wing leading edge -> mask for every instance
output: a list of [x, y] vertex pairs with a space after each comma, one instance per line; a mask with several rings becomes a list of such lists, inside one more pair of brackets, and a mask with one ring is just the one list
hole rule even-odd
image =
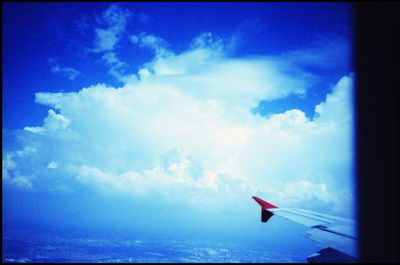
[[337, 250], [351, 257], [358, 258], [358, 253], [357, 248], [358, 244], [357, 229], [357, 225], [353, 220], [305, 210], [288, 208], [280, 208], [253, 195], [253, 199], [261, 206], [262, 215], [261, 213], [262, 222], [266, 222], [274, 215], [276, 215], [306, 226], [311, 229], [306, 232], [305, 236], [315, 241], [325, 249], [319, 253], [310, 256], [308, 260], [310, 261], [314, 260], [319, 261], [315, 255], [319, 255], [323, 253], [330, 253], [335, 250]]

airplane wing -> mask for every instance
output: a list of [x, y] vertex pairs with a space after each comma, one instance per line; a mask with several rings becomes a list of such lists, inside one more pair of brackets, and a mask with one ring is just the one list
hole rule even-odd
[[310, 228], [305, 235], [309, 238], [315, 241], [320, 245], [325, 248], [317, 253], [312, 255], [307, 258], [309, 262], [321, 262], [324, 254], [325, 258], [329, 256], [340, 257], [341, 261], [350, 262], [355, 262], [358, 258], [357, 245], [358, 247], [357, 225], [353, 220], [314, 212], [306, 210], [287, 208], [280, 208], [265, 201], [257, 197], [253, 196], [253, 198], [261, 207], [261, 222], [267, 222], [274, 214], [306, 226]]

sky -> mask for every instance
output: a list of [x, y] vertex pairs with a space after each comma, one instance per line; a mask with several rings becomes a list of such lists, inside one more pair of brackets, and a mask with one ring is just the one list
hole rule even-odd
[[[288, 230], [301, 231], [299, 226], [273, 220], [266, 225], [260, 222], [260, 208], [250, 197], [258, 196], [278, 206], [307, 209], [345, 217], [356, 217], [356, 186], [354, 173], [353, 108], [352, 20], [351, 3], [85, 3], [3, 3], [2, 158], [3, 228], [18, 227], [51, 231], [67, 230], [74, 232], [112, 233], [116, 231], [168, 236], [179, 235], [200, 238], [227, 239], [295, 247], [301, 239]], [[304, 239], [305, 251], [316, 247]]]

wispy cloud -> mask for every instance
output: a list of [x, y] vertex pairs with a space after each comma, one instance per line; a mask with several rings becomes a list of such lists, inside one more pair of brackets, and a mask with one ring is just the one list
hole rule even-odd
[[286, 52], [280, 56], [281, 58], [296, 64], [299, 64], [303, 66], [317, 66], [326, 69], [336, 69], [342, 67], [347, 64], [349, 59], [351, 56], [351, 42], [347, 40], [342, 37], [334, 36], [321, 36], [320, 39], [317, 39], [314, 44], [307, 48], [289, 51], [290, 52]]
[[51, 58], [47, 61], [52, 65], [50, 71], [53, 73], [60, 73], [71, 80], [73, 80], [80, 75], [80, 71], [77, 70], [71, 67], [62, 67], [58, 64], [54, 58]]
[[137, 16], [138, 20], [142, 23], [146, 23], [150, 21], [150, 17], [146, 14], [144, 13], [141, 13], [137, 14]]
[[157, 37], [153, 35], [142, 32], [138, 35], [132, 35], [130, 38], [131, 42], [138, 45], [142, 48], [148, 48], [154, 51], [156, 57], [166, 57], [170, 55], [171, 53], [167, 48], [167, 43], [161, 38]]
[[123, 66], [127, 64], [123, 62], [116, 56], [117, 55], [113, 52], [106, 52], [102, 57], [108, 64], [118, 66]]
[[108, 66], [111, 66], [109, 73], [115, 77], [119, 80], [122, 80], [125, 71], [128, 66], [128, 64], [122, 61], [117, 57], [116, 53], [112, 52], [106, 52], [102, 57], [102, 59], [106, 62]]
[[31, 189], [33, 186], [32, 181], [36, 178], [34, 174], [28, 175], [21, 175], [21, 173], [17, 166], [16, 159], [22, 159], [26, 157], [31, 155], [36, 152], [36, 149], [26, 145], [23, 149], [6, 155], [2, 162], [2, 179], [6, 182], [17, 186], [21, 188], [26, 188]]
[[96, 28], [95, 30], [96, 38], [94, 48], [90, 51], [97, 52], [108, 51], [112, 51], [119, 40], [126, 27], [127, 21], [133, 14], [132, 12], [127, 9], [123, 9], [117, 4], [112, 4], [107, 10], [103, 12], [100, 22], [106, 24], [107, 28]]

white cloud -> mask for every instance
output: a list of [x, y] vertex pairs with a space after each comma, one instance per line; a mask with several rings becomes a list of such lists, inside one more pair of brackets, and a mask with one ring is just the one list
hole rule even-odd
[[64, 75], [70, 79], [73, 80], [78, 76], [80, 75], [80, 72], [77, 70], [73, 68], [68, 67], [63, 69]]
[[47, 166], [47, 168], [52, 169], [56, 169], [58, 167], [58, 163], [54, 161], [51, 161]]
[[223, 52], [226, 47], [224, 47], [224, 41], [222, 38], [214, 36], [211, 32], [204, 32], [194, 39], [191, 44], [191, 48], [193, 49], [197, 49], [210, 48], [217, 53], [219, 53]]
[[150, 71], [146, 68], [141, 68], [138, 72], [138, 74], [140, 78], [140, 80], [143, 80], [149, 77], [150, 75], [151, 77], [151, 75]]
[[332, 94], [328, 95], [325, 101], [315, 107], [315, 111], [318, 117], [319, 122], [332, 120], [336, 121], [339, 119], [343, 119], [343, 122], [352, 122], [352, 110], [353, 102], [352, 91], [348, 92], [348, 87], [353, 87], [353, 78], [349, 77], [343, 77], [334, 88]]
[[163, 39], [150, 34], [147, 34], [143, 32], [138, 35], [131, 35], [130, 39], [133, 44], [138, 44], [140, 48], [148, 48], [154, 51], [156, 57], [166, 57], [170, 55], [171, 55], [171, 53], [167, 48], [167, 44]]
[[118, 58], [114, 52], [109, 52], [105, 54], [102, 56], [102, 60], [103, 59], [109, 64], [114, 64], [118, 66], [121, 66], [125, 64]]
[[[67, 176], [64, 181], [78, 180], [84, 185], [89, 185], [107, 192], [124, 192], [136, 196], [159, 195], [168, 200], [186, 201], [197, 207], [216, 207], [220, 204], [237, 203], [255, 194], [261, 194], [282, 205], [313, 198], [325, 206], [341, 202], [351, 206], [353, 178], [352, 173], [352, 106], [351, 101], [352, 77], [343, 77], [324, 101], [316, 107], [317, 116], [312, 119], [307, 118], [301, 110], [293, 109], [267, 117], [255, 116], [250, 110], [262, 99], [271, 100], [304, 93], [308, 87], [306, 75], [289, 74], [279, 67], [282, 63], [270, 58], [229, 58], [225, 56], [218, 40], [208, 41], [211, 36], [206, 35], [195, 41], [196, 45], [181, 54], [168, 53], [168, 56], [157, 56], [165, 46], [159, 38], [146, 35], [131, 37], [132, 41], [156, 51], [156, 58], [139, 69], [138, 76], [125, 77], [125, 84], [119, 89], [100, 84], [69, 93], [36, 93], [36, 102], [54, 108], [59, 114], [50, 109], [42, 127], [25, 127], [27, 143], [31, 137], [36, 136], [37, 154], [29, 154], [45, 169], [53, 159], [66, 168], [57, 167], [58, 172]], [[6, 157], [5, 163], [10, 173], [18, 169], [23, 172], [22, 163], [14, 162], [21, 166], [12, 167], [13, 163]], [[119, 61], [112, 52], [103, 58], [114, 65]], [[50, 145], [43, 144], [50, 139], [54, 142]], [[110, 18], [108, 22], [115, 22], [118, 18]], [[51, 154], [51, 160], [42, 154]]]
[[16, 162], [12, 159], [13, 155], [9, 154], [7, 154], [5, 159], [3, 159], [2, 164], [2, 178], [3, 180], [10, 179], [10, 175], [9, 171], [13, 170], [16, 166]]
[[96, 48], [92, 51], [96, 52], [112, 50], [114, 46], [118, 41], [117, 33], [114, 29], [110, 29], [106, 30], [97, 28], [96, 30], [95, 28], [96, 36]]
[[295, 200], [305, 200], [310, 199], [314, 197], [319, 199], [323, 201], [323, 202], [327, 202], [331, 201], [331, 199], [332, 195], [329, 194], [326, 185], [322, 183], [316, 184], [314, 184], [306, 180], [302, 180], [297, 182], [291, 183], [286, 183], [284, 188], [285, 198], [290, 197], [288, 198], [292, 197]]
[[125, 70], [128, 66], [129, 65], [122, 61], [121, 61], [114, 52], [106, 52], [102, 57], [102, 59], [106, 61], [108, 65], [111, 65], [111, 70], [110, 68], [109, 73], [115, 77], [119, 80], [123, 80], [123, 74]]
[[29, 147], [25, 147], [24, 150], [17, 151], [10, 154], [6, 154], [5, 158], [2, 162], [2, 178], [4, 182], [12, 184], [22, 188], [33, 188], [32, 180], [36, 178], [34, 175], [27, 176], [21, 175], [16, 159], [20, 157], [28, 156], [35, 152], [35, 150]]
[[108, 51], [112, 51], [119, 40], [126, 27], [127, 21], [133, 14], [132, 12], [127, 9], [123, 9], [116, 4], [112, 4], [107, 10], [103, 12], [102, 17], [99, 21], [104, 23], [108, 26], [106, 29], [102, 28], [96, 28], [95, 31], [96, 35], [95, 46], [91, 51], [96, 52]]
[[51, 69], [50, 69], [52, 73], [60, 73], [71, 80], [73, 80], [80, 75], [80, 71], [77, 70], [71, 67], [62, 67], [58, 64], [54, 58], [50, 58], [49, 61], [52, 65]]
[[30, 177], [22, 176], [17, 173], [15, 177], [13, 177], [10, 181], [11, 183], [23, 188], [26, 188], [31, 189], [33, 185], [32, 186], [32, 181], [31, 179], [35, 177]]
[[60, 130], [66, 129], [70, 121], [66, 118], [60, 114], [56, 114], [51, 108], [48, 112], [48, 116], [46, 117], [44, 121], [44, 125], [41, 127], [25, 127], [24, 130], [39, 134], [52, 135], [56, 133]]
[[25, 146], [23, 149], [23, 150], [16, 151], [15, 154], [16, 155], [19, 157], [22, 157], [36, 152], [36, 148], [35, 148], [31, 146]]

